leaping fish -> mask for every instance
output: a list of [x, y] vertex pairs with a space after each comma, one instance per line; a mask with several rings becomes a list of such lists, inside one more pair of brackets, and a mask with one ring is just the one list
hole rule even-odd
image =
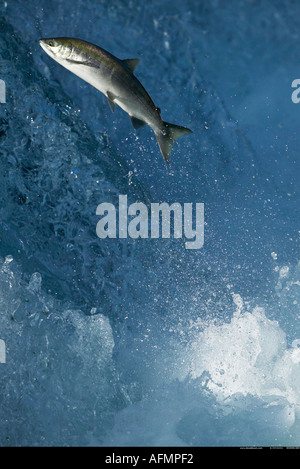
[[129, 114], [133, 127], [137, 129], [146, 124], [152, 128], [156, 136], [162, 155], [168, 164], [173, 144], [180, 136], [193, 132], [190, 129], [165, 122], [161, 118], [160, 109], [156, 106], [143, 86], [133, 73], [140, 59], [131, 59], [121, 60], [105, 50], [95, 45], [80, 39], [64, 37], [56, 38], [41, 39], [39, 43], [46, 53], [57, 62], [93, 86], [105, 95], [112, 111], [114, 111], [116, 104]]

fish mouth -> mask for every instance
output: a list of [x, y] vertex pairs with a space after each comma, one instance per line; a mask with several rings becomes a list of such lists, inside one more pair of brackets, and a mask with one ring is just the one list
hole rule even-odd
[[53, 41], [54, 40], [46, 39], [40, 39], [39, 42], [40, 45], [44, 51], [45, 52], [51, 57], [54, 58], [55, 56], [55, 45]]
[[49, 50], [49, 45], [48, 45], [46, 40], [44, 39], [40, 39], [39, 42], [40, 46], [46, 51], [47, 50]]
[[43, 45], [48, 45], [48, 40], [44, 38], [43, 38], [39, 40], [39, 44], [42, 46]]
[[50, 49], [58, 45], [54, 39], [43, 38], [39, 40], [39, 43], [41, 47]]

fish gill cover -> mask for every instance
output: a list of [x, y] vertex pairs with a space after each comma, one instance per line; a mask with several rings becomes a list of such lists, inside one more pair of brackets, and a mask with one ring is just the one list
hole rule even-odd
[[[0, 446], [161, 446], [299, 445], [300, 431], [299, 228], [299, 109], [291, 99], [291, 82], [299, 76], [298, 6], [294, 2], [180, 1], [151, 2], [59, 1], [15, 1], [1, 3], [0, 35], [1, 79], [5, 85], [5, 102], [0, 102], [0, 410]], [[137, 75], [161, 110], [164, 119], [193, 128], [193, 134], [175, 144], [170, 167], [166, 168], [150, 129], [132, 130], [128, 116], [119, 109], [112, 115], [104, 96], [46, 57], [37, 40], [54, 35], [79, 37], [102, 46], [121, 58], [140, 57]], [[180, 239], [99, 239], [96, 234], [96, 207], [101, 202], [117, 203], [119, 194], [127, 194], [129, 202], [205, 203], [205, 239], [203, 249], [187, 251]]]

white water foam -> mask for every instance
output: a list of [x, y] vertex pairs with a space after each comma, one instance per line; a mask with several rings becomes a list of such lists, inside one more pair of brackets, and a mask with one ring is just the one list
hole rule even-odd
[[[129, 406], [116, 416], [116, 424], [107, 441], [108, 444], [168, 445], [235, 446], [247, 445], [254, 446], [294, 446], [300, 443], [300, 339], [294, 339], [289, 346], [286, 333], [277, 320], [270, 319], [268, 308], [252, 307], [239, 294], [232, 292], [232, 299], [236, 307], [231, 319], [227, 321], [213, 320], [209, 322], [199, 319], [190, 325], [190, 340], [184, 345], [180, 342], [169, 360], [164, 359], [168, 347], [165, 347], [161, 363], [162, 370], [157, 374], [156, 391], [147, 395], [138, 403]], [[298, 269], [280, 268], [278, 282], [284, 278], [289, 285], [297, 285]], [[276, 288], [281, 302], [285, 297], [285, 304], [289, 304], [288, 292], [293, 293], [293, 305], [295, 301], [295, 290], [287, 290], [277, 283]]]

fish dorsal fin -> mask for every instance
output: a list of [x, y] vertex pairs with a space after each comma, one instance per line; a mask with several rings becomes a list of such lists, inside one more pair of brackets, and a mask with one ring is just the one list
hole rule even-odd
[[134, 129], [138, 129], [143, 126], [147, 123], [133, 116], [130, 116], [131, 121], [134, 128]]
[[126, 60], [122, 60], [122, 61], [128, 68], [131, 73], [134, 73], [135, 69], [139, 62], [139, 59], [124, 59]]

